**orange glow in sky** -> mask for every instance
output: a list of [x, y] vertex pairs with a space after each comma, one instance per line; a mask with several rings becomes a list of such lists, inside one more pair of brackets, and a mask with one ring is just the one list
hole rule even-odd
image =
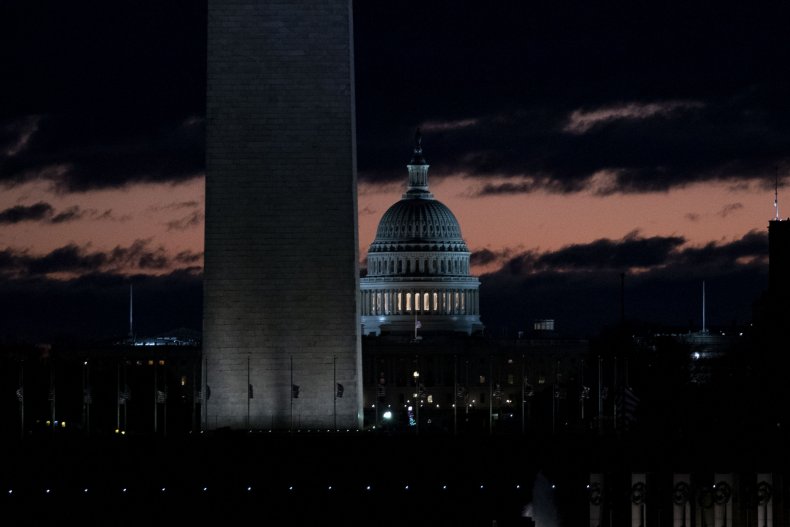
[[[494, 251], [509, 250], [515, 254], [526, 250], [549, 251], [574, 243], [587, 243], [600, 238], [620, 239], [636, 229], [644, 236], [683, 235], [691, 246], [733, 240], [752, 230], [764, 230], [773, 212], [773, 192], [755, 184], [737, 187], [723, 182], [696, 184], [661, 193], [597, 195], [592, 191], [561, 195], [540, 191], [527, 194], [473, 197], [480, 184], [480, 180], [458, 175], [450, 177], [431, 177], [431, 189], [436, 198], [448, 205], [459, 220], [465, 240], [471, 251], [486, 248]], [[70, 243], [97, 251], [129, 246], [137, 240], [148, 240], [152, 247], [162, 247], [171, 254], [186, 250], [198, 253], [203, 251], [204, 182], [201, 177], [177, 184], [139, 184], [120, 189], [71, 194], [56, 194], [42, 183], [29, 183], [4, 191], [0, 197], [0, 209], [46, 201], [58, 212], [77, 205], [84, 214], [79, 220], [57, 224], [28, 221], [0, 228], [0, 246], [41, 255]], [[403, 182], [386, 185], [358, 184], [360, 257], [363, 261], [380, 219], [386, 209], [398, 200], [406, 188], [405, 166]], [[493, 270], [477, 267], [477, 273]]]

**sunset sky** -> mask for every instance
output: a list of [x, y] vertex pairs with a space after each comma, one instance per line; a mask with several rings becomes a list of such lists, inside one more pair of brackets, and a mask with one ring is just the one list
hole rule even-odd
[[[767, 221], [774, 216], [774, 181], [778, 173], [781, 214], [788, 216], [790, 196], [782, 184], [790, 168], [790, 38], [786, 30], [787, 10], [748, 7], [703, 9], [643, 5], [620, 8], [587, 5], [547, 9], [526, 3], [396, 2], [355, 2], [355, 36], [360, 254], [363, 261], [381, 215], [403, 193], [415, 127], [421, 127], [432, 192], [456, 213], [480, 279], [482, 320], [493, 333], [523, 329], [533, 318], [556, 318], [558, 327], [572, 334], [592, 334], [618, 318], [620, 272], [627, 272], [626, 305], [629, 319], [688, 328], [698, 325], [701, 281], [708, 283], [711, 323], [723, 326], [750, 321], [752, 303], [766, 286]], [[0, 296], [0, 337], [33, 339], [72, 335], [113, 336], [126, 332], [125, 305], [130, 281], [138, 288], [139, 331], [149, 333], [181, 327], [200, 328], [200, 285], [203, 244], [206, 5], [200, 2], [112, 2], [89, 7], [18, 0], [0, 5]]]

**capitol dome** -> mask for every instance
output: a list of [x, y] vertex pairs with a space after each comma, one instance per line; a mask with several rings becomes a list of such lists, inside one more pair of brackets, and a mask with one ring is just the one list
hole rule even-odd
[[418, 199], [408, 197], [401, 200], [388, 209], [383, 216], [377, 230], [376, 239], [370, 250], [377, 250], [379, 245], [385, 245], [406, 241], [413, 243], [440, 243], [459, 244], [466, 250], [461, 234], [460, 227], [457, 220], [448, 207], [437, 200], [424, 198]]
[[419, 328], [425, 332], [465, 332], [469, 334], [483, 329], [479, 317], [478, 279], [469, 274], [469, 251], [462, 237], [459, 223], [448, 207], [435, 199], [428, 189], [428, 165], [422, 156], [421, 137], [418, 130], [413, 158], [407, 166], [409, 174], [408, 188], [402, 199], [389, 208], [380, 220], [375, 239], [368, 251], [368, 273], [360, 282], [363, 332], [369, 334], [414, 332], [416, 337]]

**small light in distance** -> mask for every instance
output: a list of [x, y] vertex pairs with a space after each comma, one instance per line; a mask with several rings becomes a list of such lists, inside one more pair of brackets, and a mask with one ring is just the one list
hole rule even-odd
[[383, 418], [386, 420], [390, 420], [392, 417], [392, 412], [390, 411], [386, 411], [385, 413], [384, 411]]

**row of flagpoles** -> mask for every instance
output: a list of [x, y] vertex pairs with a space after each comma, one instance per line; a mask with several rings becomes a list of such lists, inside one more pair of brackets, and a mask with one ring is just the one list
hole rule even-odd
[[[604, 358], [598, 357], [598, 403], [597, 422], [599, 430], [603, 434], [605, 420], [611, 419], [612, 428], [617, 429], [619, 425], [626, 430], [635, 420], [640, 400], [626, 381], [616, 387], [617, 371], [617, 358], [613, 361], [614, 371], [611, 394], [603, 379]], [[116, 430], [123, 431], [128, 429], [128, 404], [132, 394], [129, 384], [126, 361], [119, 360], [117, 364], [116, 393]], [[161, 421], [164, 434], [167, 434], [167, 410], [168, 388], [166, 382], [160, 384], [160, 369], [155, 361], [149, 361], [153, 366], [153, 431], [158, 434]], [[85, 429], [90, 430], [91, 408], [93, 400], [89, 363], [85, 360], [82, 369], [82, 418]], [[567, 391], [560, 382], [558, 361], [551, 395], [552, 432], [557, 433], [561, 400], [567, 399]], [[535, 391], [526, 374], [526, 360], [522, 353], [521, 370], [521, 432], [525, 430], [527, 403]], [[500, 400], [505, 396], [502, 386], [494, 381], [492, 356], [489, 366], [488, 429], [493, 432], [494, 400]], [[20, 434], [25, 435], [25, 377], [24, 362], [20, 362], [18, 384], [15, 394], [19, 404]], [[582, 360], [579, 391], [579, 420], [584, 423], [586, 403], [591, 394], [591, 387], [585, 384], [584, 364]], [[335, 430], [337, 426], [337, 400], [344, 397], [344, 385], [337, 382], [336, 357], [333, 357], [333, 408]], [[192, 427], [195, 430], [197, 418], [196, 409], [202, 398], [193, 366]], [[293, 357], [290, 357], [291, 425], [293, 429], [293, 402], [300, 397], [301, 386], [294, 382]], [[468, 397], [468, 387], [458, 385], [458, 357], [454, 355], [454, 396], [457, 401]], [[247, 372], [247, 427], [250, 427], [250, 403], [254, 396], [254, 387], [251, 381], [250, 366], [248, 357]], [[48, 399], [50, 403], [52, 424], [56, 422], [56, 387], [51, 373]], [[415, 381], [418, 391], [417, 413], [423, 393], [417, 371], [415, 371]], [[458, 433], [457, 409], [458, 404], [453, 404], [453, 432]], [[384, 397], [383, 386], [377, 386], [374, 394], [380, 403]], [[604, 410], [604, 401], [611, 402], [611, 413]], [[210, 397], [210, 387], [206, 385], [206, 402]], [[160, 409], [165, 415], [160, 419]], [[415, 424], [419, 428], [419, 416]]]

